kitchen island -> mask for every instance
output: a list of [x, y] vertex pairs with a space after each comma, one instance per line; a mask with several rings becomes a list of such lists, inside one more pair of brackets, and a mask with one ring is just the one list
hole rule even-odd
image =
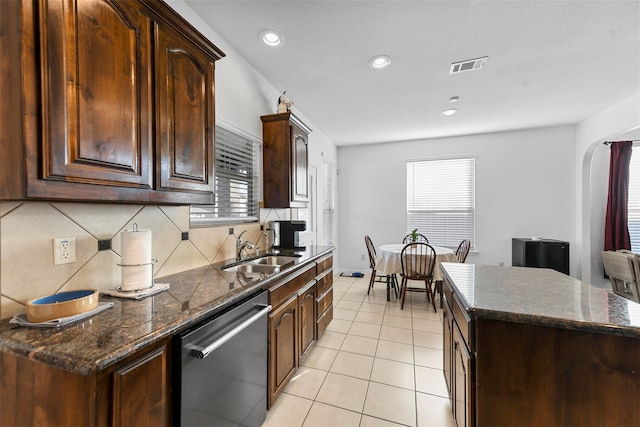
[[228, 262], [217, 263], [156, 279], [156, 283], [170, 283], [170, 290], [140, 300], [127, 300], [101, 296], [101, 301], [113, 301], [114, 307], [73, 325], [53, 329], [20, 327], [12, 324], [7, 320], [0, 322], [0, 425], [139, 425], [168, 425], [171, 419], [172, 337], [176, 334], [263, 290], [288, 288], [288, 283], [303, 272], [315, 283], [315, 273], [319, 264], [324, 274], [330, 276], [332, 247], [310, 246], [298, 253], [292, 264], [272, 274], [255, 274], [222, 270]]
[[640, 305], [550, 269], [486, 266], [467, 264], [443, 263], [444, 291], [444, 373], [457, 426], [610, 426], [637, 425], [640, 411]]

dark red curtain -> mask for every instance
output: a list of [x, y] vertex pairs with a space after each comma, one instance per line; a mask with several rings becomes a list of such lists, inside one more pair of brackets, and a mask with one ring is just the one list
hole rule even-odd
[[628, 217], [627, 213], [629, 180], [629, 167], [632, 150], [632, 141], [621, 141], [619, 142], [612, 142], [610, 148], [610, 162], [609, 189], [606, 214], [605, 229], [604, 250], [608, 250], [631, 249], [630, 237], [628, 229]]

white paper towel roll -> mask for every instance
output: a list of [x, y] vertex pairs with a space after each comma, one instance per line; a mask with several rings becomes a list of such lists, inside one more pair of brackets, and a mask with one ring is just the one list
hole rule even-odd
[[127, 230], [121, 233], [121, 265], [138, 265], [151, 263], [152, 235], [150, 229], [142, 229], [144, 230], [132, 231]]
[[145, 289], [149, 288], [153, 286], [152, 267], [152, 265], [137, 265], [133, 266], [121, 265], [121, 290], [126, 291], [131, 291]]

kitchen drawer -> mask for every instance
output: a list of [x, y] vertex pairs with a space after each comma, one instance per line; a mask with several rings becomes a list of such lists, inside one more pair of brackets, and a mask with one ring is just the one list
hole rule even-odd
[[333, 318], [333, 306], [332, 303], [317, 321], [317, 338], [319, 339], [322, 335]]
[[317, 287], [317, 294], [320, 295], [324, 294], [328, 289], [332, 287], [333, 279], [333, 270], [328, 270], [323, 273], [317, 277], [318, 284]]
[[332, 303], [333, 301], [333, 290], [331, 287], [328, 291], [323, 294], [318, 293], [318, 296], [316, 300], [317, 306], [317, 311], [319, 318], [323, 314]]
[[303, 267], [299, 270], [295, 271], [292, 275], [288, 276], [281, 282], [272, 287], [269, 288], [269, 302], [272, 306], [275, 309], [297, 292], [305, 285], [312, 281], [315, 276], [315, 263], [311, 263], [308, 265]]
[[326, 270], [331, 268], [333, 264], [333, 259], [332, 255], [329, 255], [317, 261], [317, 274], [319, 275]]
[[473, 339], [473, 322], [461, 303], [458, 296], [454, 293], [451, 301], [452, 307], [453, 316], [468, 347], [472, 349], [474, 348]]

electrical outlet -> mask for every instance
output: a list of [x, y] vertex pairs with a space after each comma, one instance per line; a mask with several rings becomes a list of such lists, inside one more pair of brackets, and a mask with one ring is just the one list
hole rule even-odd
[[365, 255], [363, 254], [361, 254], [361, 261], [365, 261]]
[[233, 227], [229, 227], [229, 235], [233, 235], [234, 233], [234, 229]]
[[58, 265], [76, 262], [75, 244], [75, 240], [74, 236], [69, 238], [59, 238], [53, 239], [54, 265]]

